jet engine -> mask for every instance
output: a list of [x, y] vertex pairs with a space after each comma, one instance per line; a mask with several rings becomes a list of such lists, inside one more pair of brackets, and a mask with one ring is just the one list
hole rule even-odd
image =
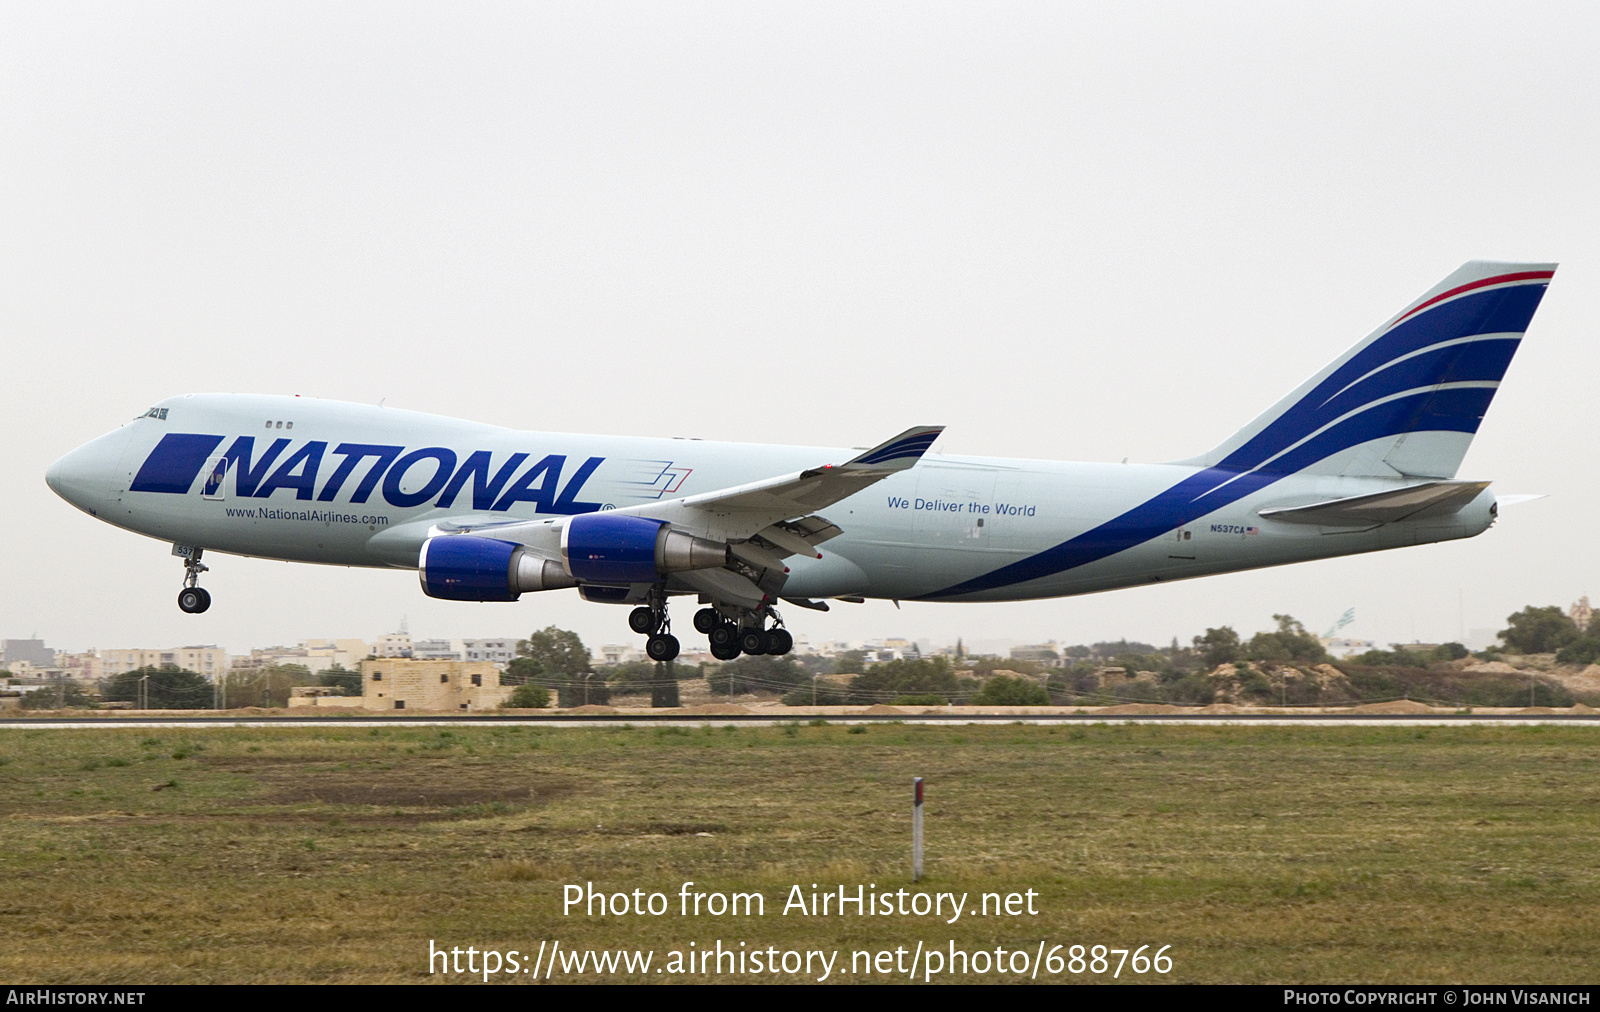
[[675, 530], [666, 522], [625, 515], [598, 513], [573, 516], [561, 529], [561, 562], [540, 556], [525, 545], [469, 534], [436, 536], [424, 542], [419, 562], [419, 579], [428, 597], [468, 601], [513, 601], [526, 592], [573, 587], [580, 583], [612, 585], [654, 583], [671, 573], [723, 567], [729, 560], [729, 545]]
[[729, 550], [726, 544], [674, 530], [664, 521], [606, 512], [575, 515], [562, 527], [561, 552], [566, 571], [570, 576], [586, 583], [617, 584], [652, 583], [671, 573], [723, 567], [729, 560]]
[[576, 582], [556, 561], [539, 557], [522, 545], [495, 539], [466, 535], [448, 535], [430, 538], [423, 544], [419, 565], [419, 577], [424, 592], [431, 597], [453, 600], [486, 602], [516, 600], [521, 593], [576, 586]]

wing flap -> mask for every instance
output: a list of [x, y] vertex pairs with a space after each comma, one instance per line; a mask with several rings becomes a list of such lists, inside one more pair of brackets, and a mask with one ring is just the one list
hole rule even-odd
[[745, 576], [727, 569], [706, 569], [673, 574], [672, 581], [686, 585], [716, 601], [748, 608], [760, 608], [768, 602], [768, 595], [752, 581]]
[[770, 525], [757, 533], [757, 537], [785, 553], [804, 555], [816, 558], [822, 557], [816, 546], [843, 533], [839, 527], [821, 516], [811, 515], [792, 521]]

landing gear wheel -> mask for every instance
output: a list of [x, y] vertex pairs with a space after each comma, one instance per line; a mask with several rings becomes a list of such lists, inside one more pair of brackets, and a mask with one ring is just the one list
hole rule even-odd
[[723, 661], [728, 661], [737, 658], [741, 652], [739, 645], [733, 641], [724, 645], [712, 644], [710, 650], [714, 658]]
[[743, 652], [750, 655], [760, 655], [767, 652], [767, 634], [761, 629], [747, 629], [739, 635], [738, 644]]
[[724, 621], [714, 608], [703, 608], [695, 613], [693, 621], [694, 629], [703, 634], [709, 634]]
[[635, 633], [644, 634], [650, 634], [655, 632], [660, 624], [657, 614], [649, 608], [641, 606], [634, 609], [629, 613], [628, 620], [629, 626]]
[[211, 604], [211, 598], [208, 592], [198, 587], [185, 587], [178, 596], [178, 605], [181, 611], [191, 614], [197, 614], [205, 612]]
[[792, 635], [782, 628], [766, 631], [766, 653], [772, 655], [782, 655], [787, 654], [793, 649], [793, 640]]
[[670, 634], [657, 634], [649, 637], [646, 646], [646, 654], [652, 661], [663, 662], [670, 661], [678, 656], [680, 648], [678, 639]]
[[181, 611], [190, 614], [204, 613], [210, 606], [211, 598], [208, 592], [197, 585], [201, 574], [208, 571], [209, 567], [200, 562], [203, 552], [203, 548], [192, 548], [184, 559], [184, 582], [178, 598], [178, 604]]
[[707, 635], [713, 650], [719, 647], [738, 647], [738, 628], [728, 623], [721, 623], [709, 631]]

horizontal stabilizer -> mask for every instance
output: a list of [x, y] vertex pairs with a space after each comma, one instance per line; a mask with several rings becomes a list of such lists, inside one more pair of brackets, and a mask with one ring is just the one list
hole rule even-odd
[[1387, 491], [1339, 499], [1303, 506], [1260, 510], [1259, 515], [1266, 519], [1282, 522], [1342, 527], [1367, 527], [1409, 519], [1446, 515], [1458, 512], [1478, 496], [1491, 483], [1480, 481], [1438, 481]]
[[1496, 496], [1496, 504], [1500, 509], [1546, 498], [1549, 494], [1509, 494]]

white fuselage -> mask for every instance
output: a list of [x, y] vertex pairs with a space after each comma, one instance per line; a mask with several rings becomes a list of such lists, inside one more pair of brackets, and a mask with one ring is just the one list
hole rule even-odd
[[[403, 410], [283, 396], [199, 394], [170, 398], [142, 417], [64, 456], [49, 470], [48, 483], [65, 499], [102, 520], [151, 537], [217, 552], [333, 565], [417, 568], [419, 548], [437, 525], [495, 523], [644, 505], [849, 459], [854, 450], [519, 431]], [[929, 454], [914, 466], [822, 511], [844, 533], [823, 545], [820, 559], [792, 557], [784, 597], [821, 598], [857, 595], [893, 599], [1006, 600], [1054, 597], [1473, 536], [1493, 523], [1493, 497], [1486, 491], [1454, 515], [1352, 530], [1263, 520], [1261, 509], [1303, 505], [1400, 487], [1405, 479], [1290, 475], [1201, 517], [1161, 506], [1162, 496], [1203, 469], [1179, 464], [1096, 464]], [[1098, 533], [1136, 509], [1144, 509], [1129, 531]], [[231, 451], [221, 484], [207, 492], [206, 479]], [[193, 437], [168, 441], [170, 461], [151, 463], [165, 436]]]

